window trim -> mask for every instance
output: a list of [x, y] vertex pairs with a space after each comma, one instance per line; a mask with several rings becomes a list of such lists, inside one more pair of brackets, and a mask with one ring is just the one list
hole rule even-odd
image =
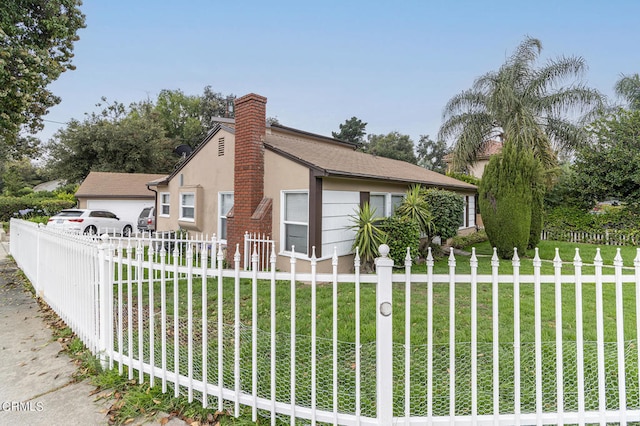
[[[179, 220], [186, 222], [196, 222], [196, 202], [197, 204], [196, 195], [196, 191], [185, 191], [180, 193], [180, 203]], [[193, 205], [191, 206], [184, 204], [184, 195], [193, 195]], [[193, 211], [193, 217], [184, 217], [184, 207], [190, 207]]]
[[[223, 196], [228, 195], [234, 196], [234, 191], [219, 191], [218, 194], [218, 213], [217, 226], [218, 236], [221, 242], [226, 243], [228, 239], [222, 237], [222, 219], [227, 219], [226, 214], [222, 216], [222, 200]], [[233, 202], [231, 207], [233, 209]], [[234, 200], [235, 202], [235, 197]]]
[[[159, 217], [170, 217], [171, 207], [170, 199], [171, 200], [170, 192], [160, 192], [159, 195]], [[164, 210], [165, 205], [168, 209], [168, 213], [165, 214], [163, 210]], [[167, 201], [165, 204], [163, 197], [167, 195]]]
[[[305, 259], [309, 259], [311, 255], [309, 244], [309, 236], [310, 224], [309, 213], [307, 210], [307, 222], [290, 221], [286, 220], [286, 194], [305, 194], [307, 197], [307, 209], [309, 209], [310, 202], [309, 195], [309, 190], [306, 189], [302, 190], [281, 190], [280, 215], [280, 254], [292, 255], [293, 254], [295, 258]], [[306, 254], [296, 250], [295, 252], [291, 252], [286, 246], [286, 224], [295, 225], [306, 226], [307, 232], [307, 247], [305, 247]]]

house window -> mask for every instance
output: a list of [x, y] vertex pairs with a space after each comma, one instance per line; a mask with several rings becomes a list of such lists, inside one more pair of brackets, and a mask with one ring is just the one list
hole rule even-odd
[[160, 193], [160, 216], [169, 216], [170, 214], [170, 194], [168, 193]]
[[378, 217], [387, 217], [391, 216], [397, 207], [403, 202], [404, 198], [403, 194], [378, 193], [376, 194], [370, 194], [370, 207], [375, 210], [375, 215]]
[[225, 141], [224, 137], [222, 137], [218, 139], [218, 156], [222, 156], [224, 155], [225, 147]]
[[291, 251], [291, 247], [295, 245], [295, 252], [298, 253], [308, 254], [308, 213], [309, 207], [308, 192], [283, 192], [283, 228], [284, 251]]
[[468, 226], [471, 227], [475, 227], [476, 225], [475, 219], [476, 217], [476, 197], [474, 196], [468, 196]]
[[472, 227], [476, 226], [475, 220], [476, 210], [476, 200], [475, 196], [464, 196], [464, 206], [462, 214], [461, 223], [460, 229], [465, 228]]
[[386, 210], [386, 194], [370, 194], [370, 207], [372, 211], [375, 210], [376, 217], [387, 217]]
[[393, 213], [397, 207], [401, 205], [403, 203], [404, 199], [404, 195], [402, 194], [391, 194], [391, 212]]
[[186, 220], [193, 221], [195, 218], [195, 193], [191, 192], [180, 193], [180, 220]]
[[233, 206], [234, 202], [234, 194], [231, 192], [219, 192], [219, 228], [218, 226], [219, 233], [219, 237], [222, 241], [227, 239], [227, 215]]

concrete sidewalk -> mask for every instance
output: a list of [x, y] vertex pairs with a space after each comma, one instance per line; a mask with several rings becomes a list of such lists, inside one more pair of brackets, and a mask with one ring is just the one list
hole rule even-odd
[[[86, 382], [75, 382], [72, 376], [77, 369], [70, 359], [62, 350], [61, 344], [53, 340], [51, 331], [43, 320], [43, 314], [32, 294], [26, 291], [22, 283], [16, 280], [17, 267], [9, 255], [9, 244], [6, 240], [0, 242], [0, 426], [9, 425], [108, 425], [107, 410], [113, 402], [104, 400], [96, 401], [96, 397], [91, 395], [95, 388]], [[167, 415], [159, 416], [147, 423], [143, 420], [130, 424], [169, 425], [187, 425], [181, 420], [173, 417], [167, 424]]]

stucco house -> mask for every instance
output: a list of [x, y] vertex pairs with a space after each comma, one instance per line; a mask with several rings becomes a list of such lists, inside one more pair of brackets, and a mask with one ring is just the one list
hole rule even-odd
[[[499, 138], [486, 141], [483, 150], [477, 157], [475, 162], [467, 167], [468, 174], [479, 179], [482, 178], [483, 172], [491, 157], [492, 156], [501, 152], [503, 144], [501, 140]], [[451, 154], [447, 154], [444, 158], [444, 160], [447, 164], [448, 170], [452, 170], [452, 165], [453, 159]]]
[[155, 193], [149, 190], [147, 183], [153, 180], [163, 178], [167, 175], [155, 174], [121, 173], [103, 172], [90, 172], [81, 184], [75, 194], [79, 208], [102, 209], [111, 211], [124, 220], [131, 221], [135, 225], [139, 214], [143, 208], [155, 205]]
[[363, 202], [368, 201], [382, 216], [389, 216], [410, 185], [417, 184], [455, 191], [466, 199], [464, 225], [465, 229], [475, 229], [475, 186], [405, 162], [358, 152], [353, 144], [276, 124], [266, 125], [266, 97], [250, 94], [237, 99], [235, 105], [235, 122], [228, 120], [219, 123], [189, 157], [168, 177], [148, 183], [149, 187], [157, 192], [157, 230], [183, 229], [208, 234], [215, 234], [226, 241], [229, 248], [227, 256], [232, 257], [237, 243], [242, 252], [244, 231], [264, 233], [274, 238], [278, 255], [277, 267], [284, 269], [290, 261], [291, 249], [294, 245], [299, 269], [307, 270], [313, 246], [321, 270], [330, 269], [334, 246], [340, 256], [350, 256], [355, 231], [349, 229], [351, 216]]

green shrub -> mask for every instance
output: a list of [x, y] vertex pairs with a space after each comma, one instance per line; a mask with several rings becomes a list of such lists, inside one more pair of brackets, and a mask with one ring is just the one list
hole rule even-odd
[[364, 203], [358, 210], [355, 215], [350, 216], [353, 224], [350, 228], [356, 231], [354, 242], [352, 247], [354, 251], [358, 249], [362, 265], [365, 271], [371, 269], [373, 261], [378, 255], [378, 247], [386, 241], [386, 234], [380, 227], [381, 223], [383, 219], [378, 217], [370, 207], [369, 203]]
[[431, 235], [434, 233], [435, 227], [430, 207], [419, 185], [414, 185], [407, 190], [403, 202], [396, 209], [395, 214], [402, 217], [405, 217], [417, 223], [420, 231], [424, 235]]
[[451, 247], [458, 249], [463, 249], [475, 244], [489, 240], [484, 230], [480, 230], [471, 234], [463, 236], [456, 236], [451, 239]]
[[497, 248], [498, 255], [502, 258], [510, 258], [513, 254], [513, 249], [517, 248], [519, 252], [524, 253], [529, 241], [532, 210], [532, 180], [533, 170], [538, 170], [539, 164], [531, 151], [522, 148], [517, 149], [513, 142], [507, 141], [504, 145], [501, 155], [492, 156], [485, 169], [479, 189], [479, 201], [486, 232], [492, 245]]
[[531, 220], [528, 244], [527, 246], [530, 250], [534, 248], [539, 244], [542, 228], [543, 218], [544, 192], [541, 185], [534, 184], [532, 195], [531, 214]]
[[71, 200], [55, 199], [45, 199], [40, 202], [40, 207], [46, 215], [51, 216], [56, 214], [64, 209], [73, 208], [76, 204], [76, 202]]
[[[28, 218], [35, 215], [51, 216], [66, 208], [71, 208], [76, 205], [76, 201], [63, 200], [52, 198], [41, 198], [33, 195], [22, 197], [8, 197], [6, 196], [0, 197], [0, 221], [7, 221], [14, 217], [19, 217]], [[29, 210], [26, 215], [19, 212]]]
[[462, 197], [454, 192], [431, 188], [423, 191], [423, 195], [429, 206], [433, 219], [434, 229], [433, 234], [429, 235], [430, 240], [435, 236], [440, 236], [443, 241], [453, 237], [457, 235], [458, 230], [462, 223], [462, 217], [464, 209], [464, 201]]
[[417, 223], [409, 218], [397, 215], [394, 215], [383, 220], [381, 227], [387, 235], [387, 244], [390, 249], [389, 257], [394, 260], [395, 266], [404, 266], [405, 259], [407, 252], [407, 246], [410, 250], [412, 259], [418, 256], [419, 252], [420, 233], [420, 229]]
[[468, 183], [478, 186], [480, 183], [480, 179], [474, 176], [458, 172], [448, 171], [447, 170], [446, 175], [455, 179]]

